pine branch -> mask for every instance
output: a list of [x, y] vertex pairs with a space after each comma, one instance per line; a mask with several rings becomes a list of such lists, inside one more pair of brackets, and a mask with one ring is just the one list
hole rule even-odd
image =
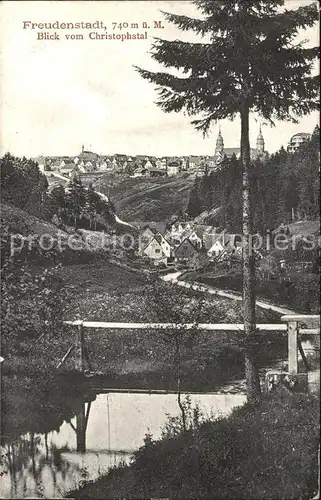
[[152, 58], [166, 67], [174, 67], [178, 69], [182, 69], [184, 73], [192, 72], [195, 74], [203, 74], [209, 71], [217, 69], [217, 73], [221, 73], [223, 64], [226, 70], [235, 66], [235, 48], [233, 42], [221, 37], [217, 37], [211, 44], [182, 42], [178, 40], [170, 41], [157, 39], [152, 46]]
[[214, 31], [212, 25], [206, 20], [191, 18], [187, 16], [169, 13], [168, 12], [160, 11], [165, 17], [166, 20], [176, 25], [180, 30], [185, 31], [193, 31], [203, 36], [207, 33]]
[[174, 112], [183, 111], [192, 116], [201, 115], [200, 119], [194, 120], [193, 125], [204, 134], [208, 132], [211, 121], [233, 117], [243, 109], [245, 101], [249, 110], [255, 111], [272, 124], [275, 119], [296, 121], [296, 116], [301, 116], [319, 108], [319, 83], [317, 78], [311, 77], [314, 62], [319, 54], [318, 47], [304, 48], [302, 43], [292, 45], [299, 29], [312, 26], [318, 18], [317, 6], [313, 4], [291, 11], [279, 12], [279, 7], [283, 5], [283, 0], [223, 0], [195, 0], [195, 4], [204, 15], [205, 19], [193, 19], [186, 16], [164, 13], [166, 19], [176, 25], [183, 31], [191, 30], [203, 35], [210, 33], [211, 43], [191, 43], [178, 40], [170, 41], [156, 38], [152, 46], [152, 58], [167, 68], [174, 68], [181, 72], [183, 76], [177, 76], [164, 72], [153, 72], [135, 67], [142, 77], [155, 85], [158, 97], [156, 104], [165, 112]]

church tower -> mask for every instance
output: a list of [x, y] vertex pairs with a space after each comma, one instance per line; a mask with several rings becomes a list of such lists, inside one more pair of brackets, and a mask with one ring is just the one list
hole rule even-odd
[[224, 143], [223, 138], [221, 134], [221, 128], [219, 128], [219, 131], [218, 136], [216, 141], [215, 156], [220, 156], [223, 154], [224, 148]]
[[264, 140], [261, 129], [261, 125], [260, 124], [259, 134], [257, 138], [256, 145], [256, 149], [261, 152], [264, 152], [265, 145]]

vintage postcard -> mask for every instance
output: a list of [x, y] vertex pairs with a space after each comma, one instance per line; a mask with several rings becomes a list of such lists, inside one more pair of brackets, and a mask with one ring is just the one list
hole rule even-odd
[[52, 498], [97, 499], [320, 499], [319, 401], [320, 397], [320, 214], [319, 41], [319, 4], [311, 0], [297, 0], [11, 1], [0, 2], [1, 329], [1, 420], [0, 499]]

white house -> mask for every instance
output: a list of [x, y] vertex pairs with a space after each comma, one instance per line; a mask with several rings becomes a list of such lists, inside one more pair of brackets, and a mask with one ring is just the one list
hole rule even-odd
[[77, 172], [77, 168], [75, 164], [71, 163], [70, 164], [66, 164], [64, 167], [60, 168], [60, 173], [65, 176], [70, 178]]
[[104, 171], [107, 170], [108, 166], [107, 162], [105, 161], [103, 161], [96, 166], [98, 167], [100, 171]]
[[167, 174], [169, 177], [178, 175], [180, 171], [180, 169], [179, 165], [173, 164], [167, 166]]
[[237, 255], [242, 255], [242, 236], [234, 234], [230, 234], [223, 232], [218, 235], [214, 242], [208, 251], [208, 255], [211, 257], [217, 257], [224, 250], [228, 255], [232, 254]]
[[139, 251], [144, 254], [144, 250], [146, 246], [150, 243], [150, 241], [154, 238], [155, 234], [150, 228], [151, 227], [146, 227], [142, 232], [139, 236]]
[[144, 163], [144, 168], [146, 169], [150, 169], [154, 168], [154, 167], [150, 160], [148, 158], [145, 164]]
[[158, 232], [150, 241], [143, 250], [143, 255], [147, 255], [150, 259], [157, 259], [167, 257], [168, 259], [171, 255], [172, 248], [168, 241]]
[[207, 253], [209, 257], [217, 257], [224, 249], [224, 245], [221, 238], [218, 238], [213, 244]]
[[161, 168], [166, 169], [167, 165], [167, 159], [168, 158], [164, 157], [160, 159], [161, 163]]

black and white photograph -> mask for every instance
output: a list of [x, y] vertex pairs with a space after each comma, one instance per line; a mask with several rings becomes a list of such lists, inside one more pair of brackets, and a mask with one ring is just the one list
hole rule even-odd
[[319, 55], [320, 3], [312, 0], [3, 0], [0, 4], [1, 339], [0, 344], [0, 499], [173, 500], [320, 500], [320, 92]]

